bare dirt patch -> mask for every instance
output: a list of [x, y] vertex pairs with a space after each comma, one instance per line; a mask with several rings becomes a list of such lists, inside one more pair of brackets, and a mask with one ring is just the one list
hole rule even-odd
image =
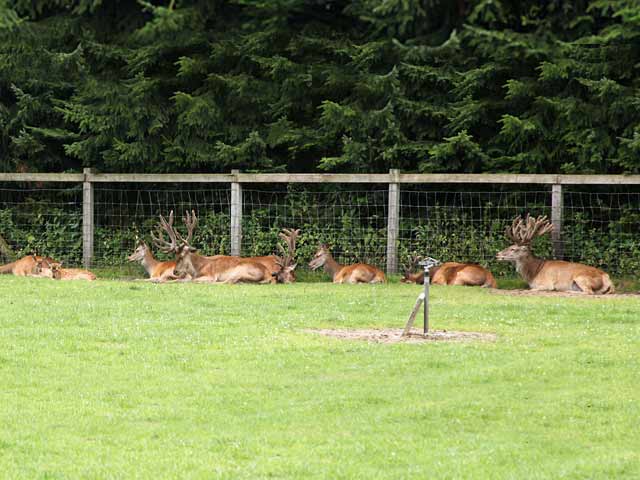
[[356, 330], [338, 329], [306, 329], [305, 332], [348, 340], [355, 340], [366, 341], [374, 343], [417, 343], [439, 341], [459, 342], [476, 341], [495, 341], [497, 337], [494, 333], [467, 332], [460, 331], [432, 330], [425, 336], [421, 330], [413, 329], [408, 336], [402, 337], [403, 329], [360, 329]]
[[604, 294], [606, 295], [587, 295], [577, 292], [545, 291], [522, 289], [515, 289], [511, 290], [501, 289], [490, 289], [491, 293], [499, 295], [514, 296], [526, 296], [549, 297], [560, 297], [583, 298], [640, 298], [640, 292], [634, 293]]

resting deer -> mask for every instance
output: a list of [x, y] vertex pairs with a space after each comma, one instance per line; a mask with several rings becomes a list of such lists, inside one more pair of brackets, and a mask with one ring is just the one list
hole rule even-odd
[[96, 280], [96, 275], [88, 270], [73, 268], [62, 268], [62, 262], [50, 261], [45, 259], [37, 263], [34, 271], [38, 271], [38, 275], [45, 277], [52, 278], [56, 280], [83, 280], [92, 281]]
[[[295, 243], [296, 239], [299, 234], [299, 230], [284, 229], [279, 235], [287, 245], [287, 251], [280, 243], [278, 245], [284, 257], [276, 256], [276, 264], [279, 269], [270, 269], [264, 264], [254, 259], [257, 257], [240, 258], [237, 264], [225, 270], [219, 272], [209, 277], [201, 277], [196, 280], [198, 282], [218, 282], [235, 284], [240, 282], [259, 283], [291, 283], [296, 281], [295, 270], [297, 264], [293, 263], [295, 255]], [[222, 262], [222, 259], [218, 259], [214, 262]]]
[[163, 282], [177, 278], [174, 274], [174, 269], [176, 265], [176, 261], [160, 261], [156, 260], [146, 242], [141, 241], [133, 253], [127, 257], [128, 260], [134, 262], [140, 262], [149, 276], [148, 281], [157, 282]]
[[581, 264], [558, 260], [546, 260], [535, 257], [532, 251], [532, 240], [536, 237], [544, 235], [552, 231], [553, 226], [544, 215], [534, 218], [527, 215], [523, 220], [519, 215], [505, 231], [506, 236], [513, 242], [511, 246], [499, 252], [496, 256], [498, 260], [511, 262], [515, 264], [516, 269], [533, 290], [570, 291], [586, 294], [601, 294], [614, 293], [614, 287], [608, 275], [604, 272], [596, 268]]
[[50, 257], [45, 257], [34, 255], [28, 255], [14, 262], [1, 266], [0, 267], [0, 274], [12, 274], [18, 276], [42, 276], [37, 270], [37, 264], [45, 259], [54, 262], [56, 261]]
[[[195, 212], [187, 212], [183, 218], [184, 223], [187, 228], [187, 238], [182, 237], [173, 227], [174, 216], [171, 210], [168, 222], [162, 215], [156, 235], [151, 234], [156, 247], [167, 253], [173, 252], [176, 256], [176, 266], [173, 272], [178, 276], [190, 275], [196, 282], [219, 282], [234, 283], [241, 282], [264, 283], [288, 283], [295, 279], [293, 272], [295, 265], [284, 265], [282, 259], [276, 256], [240, 258], [241, 257], [219, 255], [211, 257], [203, 256], [197, 253], [197, 249], [190, 245], [197, 222]], [[291, 246], [295, 249], [295, 238], [300, 231], [285, 231], [289, 234], [294, 233]], [[164, 237], [165, 232], [168, 237], [168, 242]]]
[[330, 252], [327, 245], [320, 245], [309, 265], [311, 269], [315, 270], [322, 266], [324, 267], [324, 271], [329, 274], [332, 278], [333, 283], [383, 283], [385, 280], [385, 274], [377, 267], [362, 263], [358, 263], [344, 266], [335, 261]]
[[[479, 265], [468, 263], [446, 262], [430, 269], [430, 283], [437, 285], [478, 286], [488, 288], [496, 288], [496, 282], [494, 277], [490, 271]], [[414, 257], [409, 267], [405, 269], [405, 272], [401, 282], [406, 283], [416, 283], [420, 284], [424, 283], [424, 272], [412, 273], [417, 263], [418, 258]]]

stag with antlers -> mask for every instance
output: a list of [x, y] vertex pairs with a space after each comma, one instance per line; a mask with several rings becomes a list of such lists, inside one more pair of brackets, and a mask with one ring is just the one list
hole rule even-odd
[[320, 245], [309, 265], [311, 269], [315, 270], [320, 267], [324, 267], [324, 271], [330, 275], [334, 283], [383, 283], [385, 280], [385, 275], [381, 270], [374, 266], [362, 263], [358, 263], [350, 265], [341, 265], [334, 259], [329, 250], [328, 245]]
[[[430, 269], [430, 283], [438, 285], [478, 286], [488, 288], [496, 288], [496, 282], [494, 277], [490, 271], [479, 265], [468, 263], [446, 262]], [[422, 284], [424, 281], [424, 272], [413, 273], [417, 265], [421, 258], [418, 256], [412, 256], [408, 264], [405, 265], [405, 270], [403, 278], [401, 280], [402, 283], [413, 283]]]
[[576, 292], [586, 294], [601, 294], [614, 293], [614, 287], [608, 275], [595, 267], [558, 260], [545, 260], [534, 256], [532, 249], [532, 243], [535, 238], [547, 234], [553, 230], [553, 226], [545, 216], [532, 217], [528, 215], [524, 219], [520, 216], [514, 219], [512, 225], [506, 228], [505, 233], [512, 245], [496, 254], [496, 258], [501, 261], [508, 261], [514, 264], [518, 272], [529, 285], [530, 289], [539, 290], [561, 291]]
[[[174, 252], [176, 256], [174, 272], [178, 277], [189, 276], [197, 282], [215, 282], [236, 283], [240, 282], [263, 283], [289, 283], [295, 280], [293, 258], [295, 254], [295, 240], [300, 230], [286, 230], [280, 235], [287, 242], [289, 250], [285, 258], [277, 256], [253, 257], [244, 258], [232, 256], [218, 255], [210, 257], [199, 255], [196, 249], [191, 244], [193, 233], [197, 225], [197, 218], [194, 211], [185, 213], [183, 221], [187, 229], [186, 239], [173, 227], [174, 217], [171, 210], [168, 222], [161, 214], [156, 234], [152, 236], [155, 246], [166, 253]], [[169, 237], [165, 239], [164, 233]]]

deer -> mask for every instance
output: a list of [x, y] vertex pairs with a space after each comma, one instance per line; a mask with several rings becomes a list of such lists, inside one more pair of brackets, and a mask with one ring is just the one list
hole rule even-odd
[[330, 252], [329, 247], [325, 244], [321, 244], [318, 248], [313, 258], [309, 263], [309, 267], [313, 270], [323, 267], [325, 272], [331, 276], [333, 282], [338, 284], [347, 283], [351, 284], [360, 283], [381, 283], [385, 282], [385, 275], [381, 270], [374, 266], [363, 263], [359, 263], [348, 265], [340, 265], [333, 257]]
[[[263, 283], [289, 283], [296, 279], [293, 271], [297, 265], [290, 264], [295, 252], [295, 239], [300, 231], [286, 231], [282, 235], [290, 239], [289, 247], [292, 255], [288, 260], [277, 256], [255, 257], [244, 258], [233, 256], [218, 255], [209, 257], [198, 254], [196, 248], [191, 245], [193, 233], [197, 225], [197, 218], [194, 211], [185, 213], [183, 221], [187, 229], [187, 238], [182, 237], [173, 227], [174, 217], [172, 210], [167, 221], [161, 214], [156, 236], [152, 233], [153, 244], [165, 253], [174, 253], [176, 257], [176, 266], [173, 272], [178, 276], [188, 275], [196, 282], [215, 282], [236, 283], [240, 282]], [[168, 237], [168, 242], [164, 237], [165, 232]]]
[[520, 215], [514, 219], [511, 226], [506, 227], [505, 235], [511, 241], [512, 245], [497, 253], [496, 258], [500, 261], [507, 261], [513, 263], [517, 271], [528, 284], [532, 290], [545, 291], [561, 291], [585, 294], [610, 294], [615, 292], [614, 286], [608, 274], [594, 267], [560, 260], [544, 260], [533, 255], [532, 242], [534, 238], [542, 236], [552, 231], [553, 227], [546, 216], [532, 217], [528, 215], [523, 219]]
[[[430, 269], [430, 283], [437, 285], [472, 286], [479, 286], [485, 288], [496, 288], [496, 281], [492, 273], [485, 268], [477, 264], [452, 262], [446, 262]], [[424, 283], [424, 272], [412, 273], [420, 257], [413, 257], [409, 266], [405, 270], [404, 276], [401, 280], [402, 283], [415, 283], [420, 284]]]
[[[243, 282], [254, 283], [292, 283], [296, 281], [295, 270], [297, 264], [293, 263], [295, 255], [295, 243], [296, 239], [299, 234], [299, 230], [286, 229], [278, 235], [287, 245], [287, 251], [281, 244], [277, 244], [284, 256], [275, 256], [278, 270], [270, 269], [263, 263], [255, 259], [267, 257], [258, 257], [240, 258], [236, 265], [208, 277], [201, 277], [195, 280], [197, 282], [227, 283], [232, 284]], [[218, 259], [214, 261], [223, 261]]]
[[93, 281], [97, 278], [95, 274], [85, 269], [71, 268], [62, 268], [62, 262], [50, 261], [44, 259], [37, 263], [33, 271], [37, 271], [39, 276], [51, 278], [55, 280], [82, 280]]
[[41, 262], [46, 259], [48, 261], [55, 262], [54, 258], [35, 255], [28, 255], [16, 261], [0, 266], [0, 274], [12, 274], [18, 276], [41, 276], [39, 272], [37, 272], [37, 266], [38, 262]]
[[134, 252], [130, 256], [126, 257], [128, 261], [136, 262], [140, 262], [149, 276], [145, 281], [158, 282], [164, 282], [169, 280], [173, 280], [179, 278], [173, 273], [177, 262], [173, 261], [159, 261], [155, 259], [151, 250], [144, 241], [140, 241]]

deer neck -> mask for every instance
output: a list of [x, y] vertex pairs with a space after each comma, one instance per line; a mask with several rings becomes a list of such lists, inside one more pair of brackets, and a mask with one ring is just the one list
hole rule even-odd
[[331, 254], [327, 253], [325, 262], [324, 263], [324, 271], [332, 277], [333, 280], [334, 276], [344, 267], [334, 260]]
[[156, 260], [150, 250], [146, 250], [144, 257], [141, 262], [142, 265], [147, 273], [148, 273], [150, 276], [156, 267], [160, 262]]
[[543, 266], [546, 260], [534, 256], [531, 252], [527, 255], [515, 261], [515, 266], [518, 273], [522, 276], [525, 281], [530, 284], [536, 277], [539, 273]]
[[203, 256], [197, 253], [191, 253], [191, 263], [193, 267], [194, 271], [193, 273], [193, 277], [197, 277], [203, 275], [203, 271], [207, 264], [211, 263], [211, 259]]

